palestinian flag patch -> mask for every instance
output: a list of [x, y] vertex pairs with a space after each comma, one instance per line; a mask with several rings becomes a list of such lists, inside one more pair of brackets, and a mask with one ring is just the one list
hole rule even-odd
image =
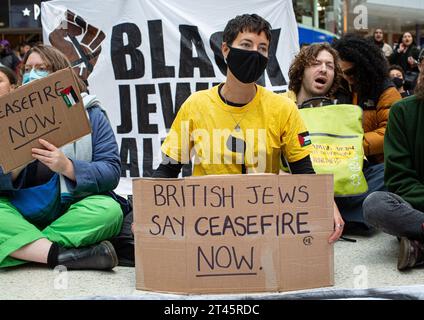
[[298, 139], [301, 146], [302, 147], [303, 147], [307, 146], [311, 144], [310, 136], [308, 131], [298, 134]]
[[71, 85], [60, 92], [65, 102], [68, 107], [71, 107], [79, 102], [77, 95]]

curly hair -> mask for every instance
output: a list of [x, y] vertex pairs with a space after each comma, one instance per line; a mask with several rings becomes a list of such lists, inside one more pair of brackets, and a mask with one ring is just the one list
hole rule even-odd
[[379, 47], [362, 37], [352, 34], [348, 34], [333, 42], [332, 47], [339, 52], [338, 53], [341, 60], [353, 63], [354, 67], [355, 90], [357, 91], [359, 101], [373, 98], [380, 95], [384, 88], [384, 84], [388, 76], [388, 62]]
[[321, 51], [326, 50], [333, 56], [335, 69], [334, 70], [334, 78], [333, 83], [329, 90], [327, 94], [329, 97], [333, 96], [339, 87], [341, 79], [342, 72], [339, 63], [339, 58], [336, 50], [331, 47], [329, 43], [317, 43], [302, 47], [300, 51], [296, 56], [291, 65], [289, 69], [289, 90], [292, 90], [297, 95], [300, 91], [302, 85], [304, 74], [305, 69], [313, 64]]

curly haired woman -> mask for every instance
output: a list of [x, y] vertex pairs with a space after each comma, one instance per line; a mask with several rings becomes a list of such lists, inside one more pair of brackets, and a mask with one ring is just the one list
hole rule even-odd
[[388, 76], [388, 63], [378, 48], [365, 39], [359, 36], [349, 34], [334, 42], [332, 46], [338, 51], [340, 58], [340, 64], [345, 82], [348, 92], [349, 102], [360, 106], [363, 110], [364, 141], [363, 145], [365, 154], [369, 162], [372, 164], [382, 163], [384, 159], [383, 150], [383, 141], [389, 114], [389, 110], [392, 104], [401, 99], [401, 96]]
[[379, 48], [362, 37], [355, 35], [346, 35], [340, 39], [335, 41], [332, 46], [338, 51], [343, 77], [342, 86], [336, 95], [339, 101], [359, 105], [363, 110], [363, 122], [364, 136], [363, 145], [366, 158], [364, 162], [364, 172], [367, 180], [369, 191], [362, 196], [356, 197], [337, 198], [336, 202], [340, 209], [344, 213], [343, 218], [350, 222], [351, 232], [369, 231], [370, 226], [364, 220], [362, 206], [365, 196], [374, 191], [385, 191], [384, 180], [384, 163], [383, 144], [390, 108], [396, 101], [400, 100], [401, 96], [388, 76], [388, 63]]

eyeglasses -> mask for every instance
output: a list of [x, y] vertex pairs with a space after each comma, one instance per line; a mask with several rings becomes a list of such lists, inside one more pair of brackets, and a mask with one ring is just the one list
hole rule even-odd
[[33, 66], [29, 65], [25, 65], [24, 68], [24, 72], [32, 72], [30, 71], [34, 69], [34, 70], [36, 73], [42, 71], [40, 72], [46, 71], [50, 71], [48, 67], [46, 65], [42, 64]]
[[354, 75], [355, 73], [355, 69], [356, 68], [352, 67], [348, 69], [341, 72], [345, 75], [345, 76], [350, 77]]

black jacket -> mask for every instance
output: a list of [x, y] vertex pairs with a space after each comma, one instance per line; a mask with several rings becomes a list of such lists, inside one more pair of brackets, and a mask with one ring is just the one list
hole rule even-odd
[[419, 53], [419, 49], [416, 46], [412, 45], [403, 53], [398, 53], [397, 50], [398, 50], [398, 46], [395, 48], [392, 54], [389, 58], [390, 63], [393, 64], [399, 65], [403, 68], [405, 72], [410, 71], [420, 72], [419, 71], [417, 66], [413, 67], [412, 68], [408, 62], [408, 57], [412, 56], [415, 60], [418, 60]]

